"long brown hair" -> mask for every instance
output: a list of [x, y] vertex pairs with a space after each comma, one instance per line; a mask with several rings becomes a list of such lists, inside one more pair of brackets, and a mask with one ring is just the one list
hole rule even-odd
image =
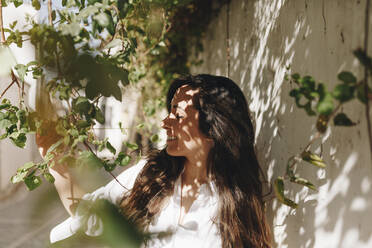
[[[177, 79], [172, 83], [167, 95], [168, 112], [170, 108], [170, 103], [177, 89], [183, 85], [187, 85], [200, 90], [193, 105], [199, 112], [199, 128], [206, 136], [213, 139], [214, 145], [208, 155], [208, 172], [215, 184], [219, 195], [219, 209], [216, 218], [222, 242], [222, 247], [230, 248], [271, 247], [271, 233], [265, 217], [262, 189], [260, 178], [261, 170], [254, 151], [254, 130], [251, 122], [245, 97], [237, 85], [230, 79], [223, 77], [202, 74]], [[153, 218], [162, 208], [163, 204], [168, 196], [172, 195], [175, 182], [182, 172], [184, 161], [184, 157], [171, 157], [164, 149], [160, 151], [155, 151], [149, 156], [148, 161], [137, 178], [133, 187], [128, 196], [124, 197], [121, 206], [126, 215], [142, 228], [146, 228], [151, 222]]]

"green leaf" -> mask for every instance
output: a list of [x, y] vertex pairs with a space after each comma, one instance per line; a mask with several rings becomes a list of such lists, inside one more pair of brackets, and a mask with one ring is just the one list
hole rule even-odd
[[354, 54], [362, 65], [365, 66], [368, 70], [372, 71], [372, 58], [367, 55], [363, 49], [359, 48], [353, 52]]
[[297, 83], [300, 77], [301, 76], [297, 73], [295, 73], [291, 75], [291, 78]]
[[16, 114], [16, 115], [18, 119], [21, 123], [22, 124], [24, 124], [25, 123], [27, 119], [26, 115], [26, 111], [22, 109], [21, 109], [17, 111]]
[[54, 179], [53, 175], [48, 172], [45, 172], [43, 175], [46, 180], [51, 183], [54, 183], [55, 181], [55, 177]]
[[308, 180], [303, 178], [297, 177], [293, 176], [295, 177], [291, 177], [290, 180], [291, 182], [306, 186], [307, 187], [315, 191], [317, 191], [317, 189], [315, 185], [314, 185], [309, 181]]
[[154, 143], [158, 141], [159, 139], [159, 138], [158, 134], [153, 134], [155, 135], [152, 135], [150, 139], [152, 143], [153, 141]]
[[361, 84], [357, 86], [357, 97], [359, 101], [365, 104], [367, 103], [367, 97], [366, 95], [365, 88], [364, 84]]
[[33, 176], [26, 177], [24, 181], [28, 189], [29, 190], [31, 191], [35, 189], [39, 186], [41, 185], [42, 181], [40, 177], [38, 176], [31, 175]]
[[315, 154], [309, 151], [304, 151], [301, 155], [301, 156], [303, 160], [308, 162], [311, 163], [311, 164], [321, 168], [325, 168], [326, 166], [322, 158]]
[[343, 113], [341, 113], [337, 114], [334, 118], [334, 125], [337, 126], [353, 126], [357, 124], [353, 122], [348, 118], [348, 116], [347, 115]]
[[122, 44], [122, 40], [120, 39], [113, 39], [112, 41], [107, 44], [104, 48], [104, 49], [108, 49], [121, 46]]
[[29, 171], [18, 171], [17, 174], [12, 176], [11, 178], [11, 182], [15, 184], [15, 183], [19, 183], [19, 182], [23, 181], [26, 176], [28, 172]]
[[355, 76], [350, 72], [346, 71], [343, 71], [338, 74], [338, 79], [342, 81], [346, 84], [352, 84], [357, 82], [357, 80]]
[[106, 163], [105, 161], [104, 166], [105, 170], [109, 172], [114, 170], [116, 166], [116, 164], [114, 163]]
[[340, 101], [341, 102], [345, 102], [351, 100], [352, 98], [353, 100], [355, 87], [351, 86], [347, 84], [341, 84], [336, 86], [332, 94], [334, 98]]
[[100, 124], [104, 124], [105, 122], [105, 117], [103, 113], [100, 108], [97, 107], [95, 110], [96, 110], [95, 113], [95, 118]]
[[334, 108], [333, 98], [332, 98], [331, 94], [327, 93], [325, 93], [325, 95], [319, 99], [319, 101], [316, 108], [317, 108], [317, 111], [322, 115], [329, 115], [333, 112]]
[[40, 10], [41, 6], [39, 0], [32, 0], [32, 5], [36, 10]]
[[12, 105], [8, 103], [4, 103], [0, 105], [0, 110], [5, 109], [7, 109]]
[[52, 21], [55, 21], [56, 17], [56, 12], [54, 9], [52, 12]]
[[26, 76], [27, 72], [27, 66], [22, 64], [18, 64], [15, 66], [15, 70], [16, 70], [18, 75], [22, 82], [24, 81], [24, 77]]
[[21, 148], [24, 148], [25, 146], [26, 140], [27, 142], [27, 138], [25, 134], [26, 133], [15, 132], [13, 133], [11, 133], [13, 134], [9, 136], [13, 143], [17, 146]]
[[125, 146], [132, 150], [137, 150], [139, 148], [137, 144], [135, 143], [133, 143], [125, 142]]
[[16, 63], [15, 58], [12, 52], [8, 46], [0, 46], [0, 55], [1, 61], [0, 72], [0, 76], [7, 76], [10, 74], [11, 70], [11, 69]]
[[85, 19], [92, 15], [96, 14], [99, 10], [99, 7], [98, 6], [90, 5], [79, 12], [78, 17], [80, 19]]
[[292, 208], [297, 208], [298, 206], [298, 204], [293, 201], [289, 199], [284, 196], [284, 181], [282, 177], [279, 177], [275, 180], [274, 185], [274, 189], [277, 199], [284, 204], [287, 205]]
[[0, 129], [4, 129], [12, 125], [13, 124], [10, 120], [6, 119], [2, 119], [1, 121], [0, 119]]
[[106, 146], [106, 147], [114, 156], [116, 153], [116, 149], [112, 146], [110, 142], [107, 141]]
[[18, 21], [17, 20], [15, 21], [10, 24], [9, 25], [10, 28], [13, 29], [14, 29], [17, 24]]
[[48, 148], [50, 149], [48, 149], [46, 154], [48, 154], [54, 151], [55, 151], [56, 148], [62, 144], [63, 140], [64, 139], [61, 139], [59, 140], [55, 143]]
[[126, 166], [130, 163], [131, 159], [131, 158], [130, 156], [125, 154], [121, 159], [119, 165], [122, 166]]
[[83, 151], [80, 155], [78, 159], [77, 163], [80, 164], [87, 166], [89, 166], [95, 168], [100, 168], [104, 166], [104, 162], [96, 156], [96, 155], [89, 151]]
[[17, 172], [18, 171], [27, 171], [31, 168], [35, 166], [35, 163], [31, 162], [29, 162], [25, 163], [22, 167], [18, 168]]
[[17, 8], [21, 5], [23, 4], [23, 0], [13, 0], [14, 6]]
[[96, 20], [101, 27], [107, 27], [109, 25], [110, 21], [108, 14], [104, 13], [100, 13], [96, 15], [92, 18], [95, 20]]
[[78, 36], [81, 30], [81, 28], [80, 24], [76, 22], [71, 22], [73, 23], [64, 24], [60, 24], [59, 26], [63, 35], [71, 35], [73, 37]]
[[74, 100], [72, 104], [73, 110], [82, 115], [84, 114], [87, 115], [92, 111], [93, 107], [91, 103], [89, 102], [88, 98], [82, 97], [78, 97], [78, 98]]

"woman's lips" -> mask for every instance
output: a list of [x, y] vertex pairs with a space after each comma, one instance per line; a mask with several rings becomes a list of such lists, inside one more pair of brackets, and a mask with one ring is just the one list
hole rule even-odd
[[167, 139], [167, 141], [172, 141], [176, 140], [176, 137], [174, 136], [168, 136]]

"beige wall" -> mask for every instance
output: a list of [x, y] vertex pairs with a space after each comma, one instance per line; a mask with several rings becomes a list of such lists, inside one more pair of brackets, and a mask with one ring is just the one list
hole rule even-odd
[[[19, 148], [12, 144], [8, 139], [0, 142], [0, 197], [8, 192], [9, 192], [10, 188], [16, 187], [10, 182], [10, 177], [15, 174], [17, 168], [21, 166], [26, 162], [30, 161], [34, 161], [39, 159], [38, 153], [33, 141], [34, 137], [30, 135], [26, 144], [26, 148], [24, 149]], [[16, 8], [11, 4], [3, 10], [4, 27], [8, 28], [10, 23], [17, 20], [16, 28], [22, 30], [26, 24], [25, 17], [28, 14], [37, 20], [37, 16], [36, 12], [32, 6], [25, 4], [17, 8]], [[18, 48], [15, 44], [11, 44], [10, 48], [14, 57], [15, 63], [26, 64], [35, 59], [35, 52], [33, 47], [29, 41], [25, 41], [22, 48]], [[19, 98], [18, 97], [18, 89], [14, 84], [3, 97], [10, 99], [16, 105]], [[26, 83], [25, 90], [27, 93], [25, 101], [29, 103], [29, 96], [33, 94], [29, 90], [30, 86], [34, 85], [36, 82], [31, 75], [26, 77]], [[0, 75], [0, 93], [11, 83], [11, 76]], [[6, 62], [0, 60], [0, 66]]]
[[[306, 116], [303, 110], [297, 109], [288, 94], [292, 87], [283, 78], [286, 72], [286, 66], [290, 66], [292, 73], [297, 72], [303, 75], [309, 74], [326, 83], [331, 90], [337, 82], [337, 73], [343, 70], [353, 71], [360, 79], [363, 74], [351, 52], [364, 44], [364, 17], [366, 0], [232, 0], [228, 8], [224, 6], [219, 16], [210, 26], [204, 40], [203, 65], [193, 69], [194, 73], [209, 73], [227, 76], [226, 39], [229, 35], [231, 48], [230, 77], [241, 86], [248, 100], [256, 126], [257, 154], [270, 182], [283, 173], [289, 157], [300, 152], [315, 133], [315, 118]], [[358, 125], [351, 128], [344, 128], [331, 126], [322, 141], [323, 154], [328, 166], [324, 171], [303, 163], [298, 169], [300, 175], [309, 179], [319, 187], [319, 192], [315, 193], [297, 185], [287, 184], [287, 195], [299, 202], [298, 210], [293, 210], [280, 204], [276, 199], [268, 204], [269, 218], [275, 238], [275, 247], [335, 247], [372, 247], [372, 228], [371, 224], [372, 212], [372, 168], [368, 145], [364, 106], [358, 102], [346, 103], [343, 109]], [[319, 141], [312, 148], [319, 153], [321, 146]]]

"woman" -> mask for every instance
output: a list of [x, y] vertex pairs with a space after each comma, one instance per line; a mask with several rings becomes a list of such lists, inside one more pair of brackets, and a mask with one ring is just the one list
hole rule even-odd
[[[128, 191], [114, 181], [93, 193], [85, 195], [83, 199], [107, 198], [118, 205], [129, 218], [144, 230], [155, 233], [171, 231], [172, 235], [154, 238], [147, 243], [148, 247], [235, 247], [270, 247], [270, 231], [265, 218], [262, 195], [262, 185], [259, 178], [260, 168], [254, 150], [254, 132], [243, 93], [233, 81], [227, 78], [203, 74], [176, 79], [171, 85], [167, 95], [167, 106], [169, 114], [162, 122], [168, 136], [166, 149], [154, 152], [145, 160], [119, 175], [118, 179]], [[69, 212], [72, 201], [61, 195], [62, 192], [70, 190], [68, 186], [60, 186], [58, 182], [61, 178], [61, 173], [55, 172], [57, 191]], [[52, 232], [56, 236], [68, 225], [81, 216], [77, 213], [67, 224], [58, 226]], [[81, 197], [82, 192], [78, 190], [76, 194]], [[86, 233], [92, 232], [87, 228]]]

